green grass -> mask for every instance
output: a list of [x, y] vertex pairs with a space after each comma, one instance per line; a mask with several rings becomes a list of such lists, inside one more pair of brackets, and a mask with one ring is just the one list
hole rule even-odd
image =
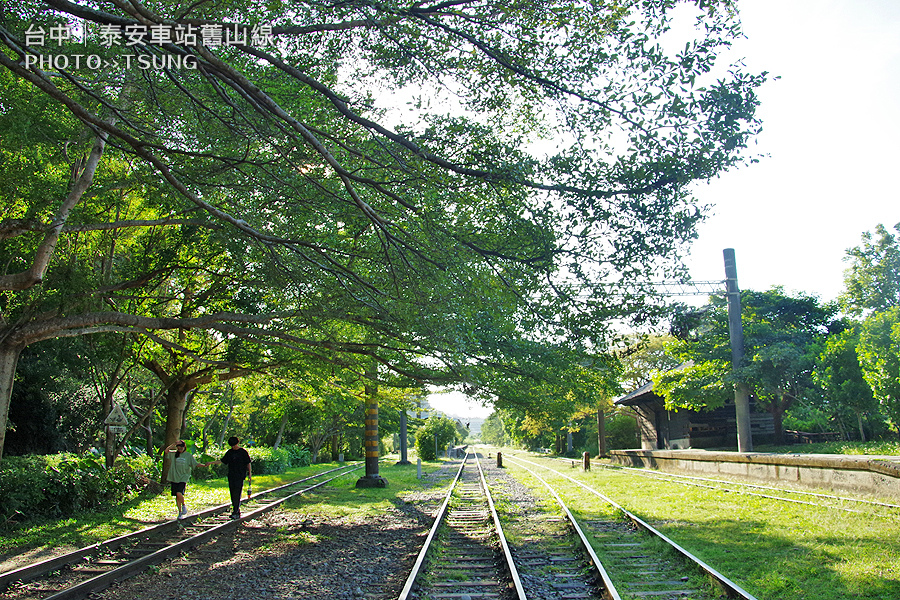
[[[154, 523], [174, 518], [176, 513], [174, 500], [167, 489], [162, 494], [148, 498], [139, 498], [104, 512], [83, 513], [69, 519], [30, 522], [19, 524], [8, 524], [0, 530], [0, 559], [34, 549], [60, 547], [80, 548], [108, 538], [144, 528]], [[200, 481], [192, 481], [188, 484], [185, 497], [187, 506], [191, 512], [230, 502], [227, 480], [223, 478]], [[258, 491], [275, 487], [338, 466], [338, 463], [323, 463], [305, 467], [293, 468], [284, 473], [276, 475], [257, 475], [253, 477], [253, 490]], [[354, 481], [359, 474], [358, 470], [354, 476], [345, 477]]]
[[753, 451], [760, 452], [806, 454], [814, 453], [819, 454], [869, 455], [877, 455], [900, 456], [900, 442], [881, 441], [861, 443], [841, 441], [842, 442], [827, 442], [808, 444], [797, 444], [780, 446], [766, 445], [755, 446]]
[[[900, 511], [873, 510], [858, 514], [823, 507], [795, 504], [763, 498], [658, 481], [625, 471], [597, 468], [587, 473], [560, 467], [558, 461], [553, 467], [595, 488], [642, 518], [762, 600], [842, 600], [848, 598], [879, 600], [895, 600], [900, 597]], [[570, 485], [575, 490], [560, 494], [586, 516], [604, 512], [599, 498]], [[509, 464], [509, 471], [517, 476], [522, 471]], [[543, 477], [548, 471], [538, 470]]]
[[445, 470], [445, 476], [438, 476], [444, 465], [444, 461], [422, 461], [423, 479], [417, 479], [417, 468], [416, 464], [398, 465], [388, 458], [379, 468], [379, 473], [388, 483], [387, 488], [356, 488], [355, 484], [361, 473], [359, 472], [337, 479], [326, 486], [290, 501], [284, 505], [286, 509], [307, 512], [314, 512], [318, 515], [341, 517], [349, 515], [364, 518], [368, 515], [377, 514], [394, 505], [408, 502], [404, 498], [406, 493], [428, 489], [436, 485], [446, 486], [455, 471]]

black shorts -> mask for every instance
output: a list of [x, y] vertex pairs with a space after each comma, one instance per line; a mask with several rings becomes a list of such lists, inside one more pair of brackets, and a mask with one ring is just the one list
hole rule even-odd
[[170, 482], [171, 491], [171, 495], [174, 497], [178, 493], [184, 494], [186, 489], [186, 482]]

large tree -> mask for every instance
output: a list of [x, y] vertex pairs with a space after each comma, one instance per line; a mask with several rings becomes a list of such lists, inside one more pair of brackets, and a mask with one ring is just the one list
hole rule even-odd
[[866, 441], [864, 419], [867, 415], [878, 414], [878, 407], [870, 385], [865, 381], [858, 354], [860, 335], [858, 327], [849, 327], [838, 334], [829, 336], [818, 359], [814, 373], [814, 378], [825, 394], [825, 411], [839, 422], [843, 431], [842, 418], [849, 418], [855, 420], [858, 427], [860, 439]]
[[[233, 263], [218, 273], [240, 281], [243, 303], [197, 305], [195, 312], [157, 316], [154, 311], [64, 307], [68, 320], [45, 320], [39, 333], [33, 320], [3, 309], [6, 343], [0, 371], [0, 431], [17, 355], [26, 344], [53, 337], [107, 331], [208, 328], [346, 363], [342, 355], [366, 355], [411, 380], [467, 380], [483, 386], [497, 368], [530, 377], [528, 362], [546, 354], [530, 344], [545, 337], [601, 346], [610, 322], [631, 313], [641, 319], [652, 313], [643, 291], [628, 284], [669, 272], [702, 213], [689, 194], [691, 183], [713, 177], [742, 161], [741, 153], [757, 129], [755, 90], [765, 78], [735, 68], [712, 75], [719, 54], [740, 31], [730, 3], [707, 3], [693, 10], [698, 21], [692, 38], [671, 52], [657, 43], [670, 29], [673, 3], [664, 0], [616, 4], [557, 2], [321, 3], [259, 5], [238, 0], [198, 3], [73, 3], [66, 0], [27, 0], [6, 10], [0, 23], [0, 73], [17, 95], [4, 116], [30, 105], [61, 115], [43, 154], [7, 165], [16, 182], [42, 176], [53, 184], [10, 191], [0, 231], [15, 261], [5, 263], [0, 283], [19, 310], [21, 295], [50, 283], [60, 243], [74, 227], [118, 230], [169, 227], [185, 232], [208, 231]], [[92, 209], [129, 179], [139, 178], [154, 210], [142, 213]], [[130, 283], [146, 298], [163, 277], [148, 268]], [[9, 152], [23, 152], [33, 131], [24, 131]], [[114, 162], [134, 169], [128, 173], [105, 169]], [[177, 247], [190, 250], [208, 242], [197, 239]], [[62, 39], [73, 24], [77, 46]], [[600, 284], [621, 283], [619, 294]]]
[[[900, 347], [900, 253], [900, 235], [892, 234], [880, 223], [875, 230], [875, 235], [869, 232], [863, 233], [861, 245], [847, 250], [846, 260], [851, 263], [844, 276], [845, 290], [841, 297], [842, 306], [848, 314], [862, 319], [859, 327], [860, 337], [856, 349], [863, 376], [900, 435], [900, 363], [897, 358]], [[900, 224], [894, 226], [894, 230], [900, 234]]]
[[802, 293], [788, 295], [780, 288], [776, 287], [763, 293], [745, 289], [741, 294], [741, 320], [744, 333], [744, 360], [735, 373], [731, 373], [727, 309], [724, 298], [715, 298], [711, 305], [695, 315], [694, 326], [682, 329], [681, 338], [669, 347], [676, 358], [687, 363], [686, 367], [654, 375], [655, 390], [665, 396], [668, 407], [696, 409], [710, 409], [722, 406], [728, 398], [727, 385], [735, 376], [748, 384], [762, 407], [772, 414], [775, 427], [775, 442], [782, 443], [784, 439], [782, 419], [786, 411], [796, 402], [818, 392], [812, 377], [814, 366], [826, 337], [841, 327], [834, 320], [836, 307]]

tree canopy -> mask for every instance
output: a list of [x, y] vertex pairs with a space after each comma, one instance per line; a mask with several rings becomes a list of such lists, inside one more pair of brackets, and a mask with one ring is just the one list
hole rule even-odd
[[[849, 314], [858, 317], [900, 306], [900, 240], [880, 223], [875, 230], [875, 236], [870, 232], [863, 232], [861, 245], [847, 250], [846, 261], [850, 263], [844, 274], [844, 292], [841, 296], [842, 307]], [[900, 224], [896, 224], [893, 229], [900, 234]]]
[[745, 160], [744, 150], [758, 129], [756, 91], [766, 76], [717, 65], [719, 55], [741, 31], [730, 2], [683, 3], [697, 23], [685, 45], [669, 50], [675, 4], [667, 0], [619, 3], [554, 1], [267, 3], [225, 0], [187, 5], [168, 1], [116, 3], [29, 0], [5, 3], [0, 20], [0, 125], [3, 129], [0, 234], [2, 309], [0, 344], [0, 436], [20, 349], [43, 339], [107, 331], [139, 333], [172, 350], [197, 354], [180, 333], [192, 329], [212, 330], [216, 365], [245, 365], [257, 344], [354, 369], [361, 354], [375, 359], [403, 385], [424, 381], [461, 381], [477, 388], [493, 385], [496, 374], [531, 379], [565, 353], [602, 348], [615, 319], [645, 319], [659, 309], [637, 283], [678, 271], [677, 257], [704, 213], [689, 194], [692, 182], [710, 179]]

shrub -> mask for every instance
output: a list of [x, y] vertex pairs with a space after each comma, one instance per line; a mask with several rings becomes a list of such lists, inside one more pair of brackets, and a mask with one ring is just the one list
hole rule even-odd
[[[259, 447], [253, 446], [246, 448], [252, 460], [252, 472], [257, 475], [282, 473], [290, 468], [310, 465], [311, 454], [308, 449], [288, 444], [275, 449], [268, 447]], [[214, 465], [210, 467], [198, 467], [194, 469], [192, 475], [195, 479], [202, 480], [223, 477], [227, 474], [227, 465]], [[219, 459], [224, 455], [228, 447], [218, 449], [212, 448], [206, 453], [196, 457], [201, 462], [208, 462]]]
[[443, 416], [433, 415], [427, 419], [423, 425], [416, 430], [415, 437], [415, 445], [418, 456], [423, 460], [435, 460], [437, 456], [435, 445], [441, 449], [457, 440], [459, 435], [455, 421]]
[[637, 420], [630, 415], [618, 413], [608, 420], [605, 427], [607, 449], [629, 449], [641, 447], [639, 430]]
[[6, 458], [0, 466], [0, 520], [22, 520], [16, 515], [23, 515], [29, 519], [36, 517], [67, 517], [86, 510], [104, 510], [134, 498], [144, 490], [154, 474], [152, 461], [148, 458], [120, 459], [112, 469], [106, 469], [102, 457], [59, 454], [59, 455], [12, 457]]

